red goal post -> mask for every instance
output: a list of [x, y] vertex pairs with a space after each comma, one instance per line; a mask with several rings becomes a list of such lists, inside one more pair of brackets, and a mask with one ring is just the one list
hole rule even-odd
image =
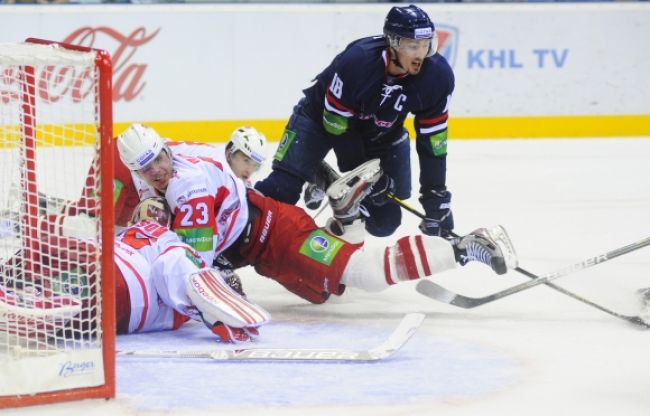
[[[115, 394], [115, 306], [113, 244], [114, 222], [113, 192], [112, 67], [109, 54], [101, 50], [39, 39], [29, 38], [24, 43], [0, 44], [0, 408], [91, 398], [112, 398]], [[95, 196], [94, 207], [86, 213], [83, 237], [58, 235], [43, 225], [48, 215], [56, 214], [67, 201], [73, 201], [81, 195], [83, 187], [91, 187]], [[92, 164], [96, 177], [85, 178]]]

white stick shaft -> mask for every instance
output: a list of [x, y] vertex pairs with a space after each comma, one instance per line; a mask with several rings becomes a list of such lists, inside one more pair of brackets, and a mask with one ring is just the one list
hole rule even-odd
[[375, 361], [387, 358], [400, 349], [412, 336], [425, 318], [424, 314], [412, 313], [404, 316], [401, 322], [386, 340], [379, 346], [366, 350], [328, 349], [287, 348], [255, 348], [233, 349], [219, 349], [202, 351], [162, 350], [149, 350], [117, 351], [118, 356], [144, 357], [155, 358], [206, 358], [220, 361], [235, 360], [282, 361]]

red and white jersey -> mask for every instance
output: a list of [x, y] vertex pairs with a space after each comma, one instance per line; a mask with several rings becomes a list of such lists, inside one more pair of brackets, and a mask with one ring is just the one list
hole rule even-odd
[[[188, 317], [200, 320], [196, 309], [186, 294], [185, 283], [190, 274], [204, 267], [199, 254], [189, 246], [181, 242], [178, 236], [167, 228], [148, 221], [141, 221], [125, 230], [116, 237], [114, 248], [115, 252], [115, 262], [126, 282], [130, 304], [128, 332], [143, 332], [174, 329], [180, 326]], [[118, 311], [125, 306], [117, 304]]]
[[[206, 264], [212, 264], [213, 259], [235, 242], [244, 229], [248, 221], [248, 208], [245, 183], [233, 174], [228, 164], [205, 156], [195, 157], [173, 153], [173, 173], [164, 195], [175, 217], [172, 228], [181, 239], [199, 252]], [[159, 192], [138, 178], [133, 179], [141, 200], [150, 197], [159, 196]]]
[[[134, 209], [140, 200], [137, 190], [137, 184], [141, 182], [137, 174], [130, 171], [117, 156], [115, 160], [114, 185], [115, 224], [121, 227], [126, 227], [130, 220]], [[91, 165], [81, 197], [76, 201], [71, 201], [62, 207], [62, 214], [66, 216], [75, 216], [83, 213], [95, 218], [97, 214], [96, 200], [95, 196], [98, 162], [96, 158]], [[231, 172], [226, 162], [225, 149], [226, 145], [214, 146], [206, 143], [190, 142], [177, 142], [165, 138], [165, 143], [173, 153], [197, 157], [205, 157], [216, 160], [224, 165], [225, 170]], [[117, 140], [114, 140], [114, 153], [118, 155]]]
[[[180, 155], [198, 158], [204, 158], [218, 162], [222, 165], [223, 170], [234, 176], [235, 176], [227, 162], [225, 151], [226, 145], [214, 146], [209, 144], [194, 142], [181, 142], [165, 139], [165, 144], [171, 151], [172, 155]], [[158, 192], [150, 188], [138, 175], [135, 171], [129, 171], [133, 182], [141, 200], [145, 198], [156, 196], [160, 196]], [[123, 165], [120, 160], [119, 163]]]
[[221, 163], [226, 167], [227, 163], [225, 152], [226, 145], [225, 144], [217, 146], [204, 143], [183, 141], [181, 142], [170, 140], [166, 140], [165, 143], [167, 145], [174, 155], [181, 155], [195, 157], [203, 157], [215, 160]]

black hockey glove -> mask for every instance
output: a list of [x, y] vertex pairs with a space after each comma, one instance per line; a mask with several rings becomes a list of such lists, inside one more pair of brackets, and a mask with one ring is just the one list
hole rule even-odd
[[242, 296], [246, 297], [240, 277], [234, 272], [234, 266], [222, 255], [218, 255], [213, 261], [213, 268], [217, 269], [218, 273], [222, 276], [223, 280], [236, 292]]
[[364, 145], [365, 155], [368, 159], [379, 158], [390, 150], [393, 140], [382, 135], [381, 136], [368, 139], [364, 140]]
[[454, 227], [453, 215], [450, 208], [451, 193], [445, 190], [441, 191], [429, 190], [424, 192], [419, 199], [425, 211], [425, 217], [420, 223], [419, 228], [424, 234], [434, 236], [448, 237]]
[[394, 181], [391, 177], [384, 173], [383, 173], [377, 181], [371, 188], [370, 192], [366, 198], [367, 202], [375, 206], [381, 206], [385, 205], [389, 201], [387, 194], [394, 194], [395, 190], [395, 185]]

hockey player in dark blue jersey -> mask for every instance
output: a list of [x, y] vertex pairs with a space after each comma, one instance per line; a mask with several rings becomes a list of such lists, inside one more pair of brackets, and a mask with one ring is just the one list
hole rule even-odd
[[256, 184], [256, 188], [267, 196], [292, 204], [298, 202], [304, 182], [310, 182], [305, 193], [307, 207], [317, 207], [324, 196], [323, 192], [337, 175], [323, 160], [330, 150], [334, 151], [340, 171], [347, 172], [373, 158], [380, 158], [383, 175], [374, 185], [363, 202], [368, 214], [365, 224], [368, 233], [377, 236], [391, 235], [401, 223], [401, 208], [386, 197], [389, 192], [401, 199], [409, 199], [411, 192], [410, 141], [404, 122], [409, 112], [415, 116], [416, 145], [420, 166], [420, 200], [427, 216], [419, 226], [425, 234], [446, 236], [453, 228], [453, 219], [450, 207], [451, 194], [446, 188], [447, 124], [449, 102], [454, 88], [454, 75], [447, 61], [437, 53], [437, 38], [434, 25], [426, 13], [415, 5], [391, 8], [384, 22], [384, 35], [362, 38], [351, 43], [316, 77], [314, 85], [304, 90], [304, 96], [294, 108], [276, 153], [270, 175]]

